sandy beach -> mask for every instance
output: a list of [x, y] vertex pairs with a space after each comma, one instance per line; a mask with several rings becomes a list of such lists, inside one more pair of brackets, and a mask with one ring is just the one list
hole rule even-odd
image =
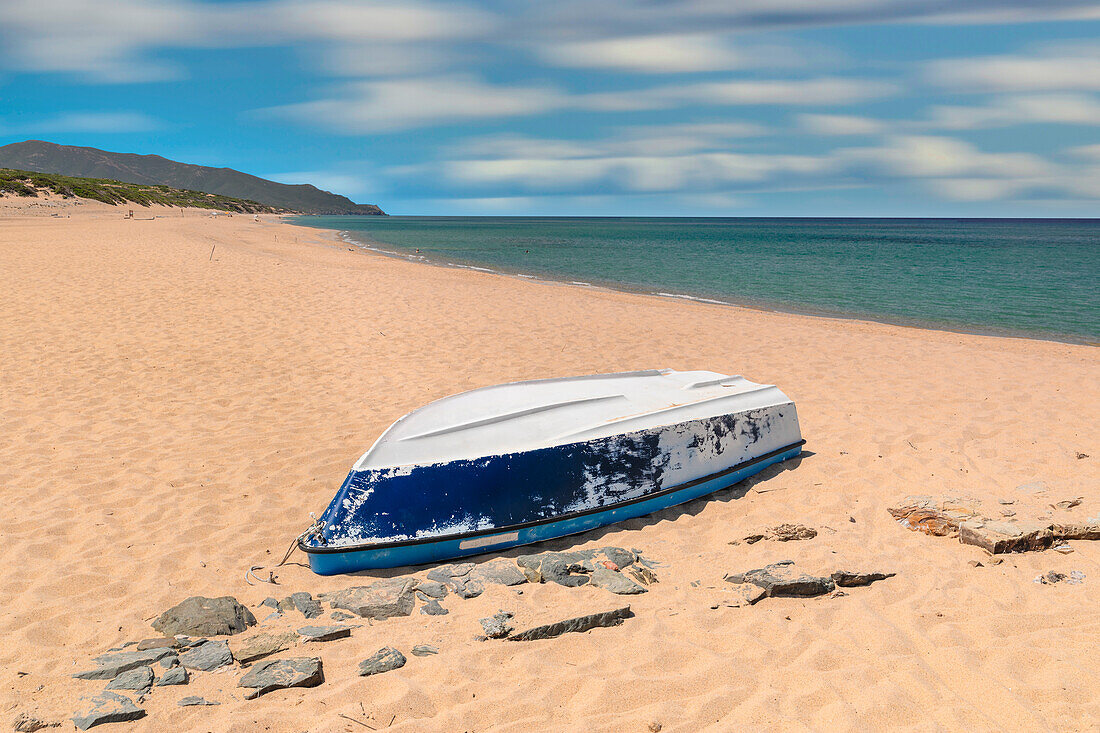
[[[124, 209], [91, 204], [35, 206], [8, 198], [0, 201], [0, 476], [4, 494], [0, 582], [0, 725], [25, 712], [68, 729], [80, 699], [104, 686], [70, 677], [106, 649], [156, 635], [149, 620], [190, 595], [235, 596], [262, 618], [264, 597], [339, 590], [396, 572], [319, 578], [299, 554], [277, 571], [278, 587], [244, 582], [250, 564], [273, 564], [330, 499], [352, 464], [393, 420], [430, 400], [475, 387], [525, 379], [649, 368], [708, 369], [779, 385], [796, 403], [807, 444], [804, 456], [738, 487], [658, 514], [548, 544], [544, 549], [633, 547], [655, 562], [659, 583], [626, 600], [595, 587], [491, 586], [477, 599], [447, 598], [447, 616], [414, 615], [361, 625], [351, 637], [308, 651], [324, 657], [326, 683], [244, 701], [237, 668], [197, 675], [187, 687], [158, 688], [143, 703], [147, 718], [98, 730], [306, 731], [728, 731], [751, 727], [769, 730], [1094, 730], [1100, 726], [1100, 542], [1074, 541], [1069, 555], [1049, 551], [1008, 555], [997, 565], [979, 548], [906, 530], [886, 510], [908, 495], [970, 497], [986, 514], [1083, 522], [1100, 517], [1100, 361], [1096, 347], [952, 333], [685, 302], [412, 263], [350, 248], [332, 233], [290, 225], [271, 216], [211, 217], [208, 212], [138, 209], [139, 220], [123, 220]], [[838, 597], [772, 599], [744, 608], [723, 606], [732, 589], [722, 576], [786, 559], [817, 573], [845, 569], [893, 572], [896, 576]], [[521, 628], [629, 604], [636, 615], [620, 626], [526, 644], [476, 640], [480, 619], [504, 608]], [[356, 665], [385, 645], [403, 650], [410, 661], [400, 670], [363, 679]], [[739, 541], [783, 521], [814, 526], [819, 536], [801, 542]], [[1084, 573], [1082, 583], [1038, 584], [1033, 579], [1049, 571]], [[179, 708], [184, 695], [202, 695], [220, 706]], [[417, 643], [437, 646], [439, 655], [415, 658], [407, 651]], [[303, 625], [288, 615], [277, 630]]]

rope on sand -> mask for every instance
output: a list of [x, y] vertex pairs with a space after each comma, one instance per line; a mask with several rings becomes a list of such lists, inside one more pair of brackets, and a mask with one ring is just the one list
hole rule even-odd
[[[325, 523], [315, 517], [311, 511], [310, 516], [313, 521], [310, 526], [293, 540], [283, 558], [274, 568], [285, 565], [301, 541], [321, 531]], [[273, 570], [268, 570], [268, 578], [259, 577], [256, 573], [265, 569], [264, 565], [253, 565], [247, 570], [245, 578], [248, 585], [254, 585], [258, 583], [271, 584], [278, 584]]]

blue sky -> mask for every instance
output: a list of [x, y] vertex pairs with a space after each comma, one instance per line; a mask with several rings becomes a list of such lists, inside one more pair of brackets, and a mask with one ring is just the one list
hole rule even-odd
[[823, 216], [1096, 216], [1100, 211], [1100, 2], [1002, 0], [760, 0], [485, 2], [309, 0], [111, 0], [0, 0], [0, 144], [33, 138], [233, 168], [287, 182], [308, 182], [398, 214]]

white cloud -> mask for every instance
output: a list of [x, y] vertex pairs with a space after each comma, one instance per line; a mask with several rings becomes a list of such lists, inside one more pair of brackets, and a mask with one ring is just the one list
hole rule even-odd
[[[774, 68], [806, 60], [806, 47], [766, 46], [744, 40], [748, 31], [876, 23], [945, 22], [1012, 22], [1100, 17], [1097, 0], [1048, 0], [1042, 3], [1023, 3], [1018, 0], [973, 0], [960, 12], [955, 3], [912, 0], [760, 0], [678, 0], [656, 3], [646, 0], [565, 0], [554, 3], [504, 4], [473, 0], [462, 4], [437, 0], [241, 0], [217, 3], [201, 0], [7, 0], [0, 1], [0, 68], [76, 74], [98, 81], [123, 82], [160, 80], [183, 72], [159, 53], [176, 49], [277, 46], [308, 50], [324, 59], [324, 67], [342, 74], [393, 74], [440, 67], [466, 42], [493, 54], [516, 47], [517, 38], [551, 64], [641, 72], [728, 70], [762, 65]], [[1071, 53], [1068, 65], [1053, 57], [1041, 65], [1007, 66], [1025, 77], [1050, 88], [1051, 79], [1084, 76]], [[1006, 66], [964, 67], [981, 85]], [[1011, 63], [1014, 57], [991, 57], [990, 61]]]
[[567, 67], [609, 69], [646, 73], [675, 73], [729, 70], [760, 66], [776, 67], [798, 65], [802, 56], [793, 48], [746, 44], [742, 47], [736, 47], [725, 37], [711, 33], [692, 34], [654, 35], [604, 38], [592, 40], [561, 42], [545, 45], [538, 51], [541, 58], [552, 65]]
[[890, 138], [880, 147], [841, 149], [832, 155], [850, 170], [865, 175], [876, 172], [894, 179], [923, 179], [928, 191], [940, 198], [961, 201], [979, 201], [1048, 198], [1100, 199], [1100, 165], [1059, 165], [1033, 154], [1012, 152], [985, 152], [966, 142], [951, 138], [927, 136], [899, 136]]
[[921, 119], [880, 119], [858, 116], [823, 114], [801, 114], [796, 118], [800, 127], [810, 133], [823, 136], [906, 134], [926, 134], [933, 131], [956, 130], [977, 130], [1028, 124], [1069, 124], [1091, 126], [1100, 126], [1100, 99], [1093, 95], [1074, 93], [1049, 93], [994, 96], [986, 102], [967, 105], [932, 105]]
[[974, 0], [964, 3], [935, 0], [669, 0], [659, 2], [648, 0], [559, 0], [553, 3], [533, 3], [532, 24], [566, 38], [574, 38], [582, 32], [595, 37], [626, 34], [679, 33], [707, 31], [744, 32], [828, 26], [913, 23], [1003, 23], [1100, 18], [1100, 11], [1095, 0], [1045, 0], [1041, 2], [1023, 2], [1019, 0]]
[[379, 132], [433, 125], [444, 125], [476, 119], [509, 117], [535, 114], [566, 106], [566, 97], [555, 89], [538, 87], [500, 86], [485, 83], [469, 75], [442, 76], [361, 81], [347, 84], [338, 95], [325, 99], [275, 108], [270, 111], [317, 126], [330, 128], [349, 134]]
[[990, 104], [963, 106], [933, 106], [930, 111], [930, 126], [945, 129], [977, 129], [1033, 123], [1100, 125], [1100, 101], [1093, 95], [1063, 93], [1059, 94], [1025, 95], [1007, 96], [995, 99]]
[[814, 114], [803, 114], [798, 117], [801, 127], [814, 134], [829, 136], [856, 135], [871, 135], [885, 132], [888, 128], [888, 124], [883, 121], [865, 117], [846, 115]]
[[369, 47], [380, 69], [396, 66], [402, 55], [425, 57], [424, 43], [487, 37], [496, 21], [490, 12], [463, 5], [409, 1], [355, 2], [348, 0], [267, 0], [218, 4], [183, 0], [6, 0], [0, 3], [0, 42], [4, 46], [0, 66], [18, 70], [71, 73], [99, 82], [138, 82], [163, 80], [181, 75], [181, 70], [154, 57], [158, 51], [169, 49], [319, 44], [330, 65], [349, 60], [345, 43], [361, 50]]
[[1064, 43], [1040, 47], [1030, 54], [1014, 54], [939, 60], [930, 63], [924, 72], [931, 82], [944, 86], [967, 91], [992, 92], [1052, 91], [1058, 90], [1100, 91], [1100, 43]]
[[963, 141], [947, 137], [911, 135], [889, 137], [884, 144], [875, 147], [843, 149], [837, 153], [838, 157], [851, 163], [900, 177], [1033, 177], [1051, 173], [1050, 165], [1040, 157], [1024, 153], [986, 153]]
[[1100, 163], [1100, 144], [1093, 144], [1091, 145], [1080, 146], [1072, 148], [1067, 151], [1071, 156], [1078, 158], [1083, 158]]
[[[280, 0], [254, 6], [253, 20], [262, 26], [289, 37], [360, 43], [378, 41], [389, 42], [434, 40], [485, 36], [497, 22], [492, 15], [473, 6], [456, 3], [432, 3], [403, 0], [395, 2], [350, 2], [346, 0]], [[249, 6], [237, 6], [242, 11]]]
[[406, 176], [435, 176], [442, 170], [446, 181], [465, 190], [489, 191], [504, 190], [525, 195], [577, 195], [594, 190], [609, 195], [672, 194], [696, 197], [731, 197], [778, 190], [815, 190], [918, 182], [937, 198], [962, 201], [1069, 196], [1080, 199], [1100, 198], [1100, 149], [1089, 146], [1068, 151], [1086, 164], [1061, 165], [1029, 153], [984, 151], [967, 142], [948, 137], [924, 135], [890, 135], [874, 146], [837, 148], [814, 155], [761, 154], [716, 150], [667, 155], [630, 153], [622, 148], [620, 136], [583, 143], [517, 137], [481, 139], [454, 151], [455, 157], [428, 165], [409, 167], [398, 172]]
[[769, 134], [770, 129], [755, 123], [731, 121], [727, 122], [672, 123], [661, 125], [642, 125], [617, 127], [613, 137], [594, 140], [541, 138], [513, 134], [493, 135], [466, 139], [449, 150], [452, 157], [479, 158], [529, 158], [552, 159], [637, 155], [648, 156], [669, 156], [707, 150], [723, 150], [735, 140]]
[[551, 87], [493, 85], [470, 75], [456, 75], [367, 80], [349, 83], [327, 98], [267, 110], [299, 121], [352, 134], [392, 131], [425, 126], [453, 124], [472, 120], [530, 115], [567, 109], [607, 112], [699, 106], [761, 105], [813, 105], [844, 104], [893, 92], [893, 86], [881, 82], [828, 78], [804, 80], [732, 81], [660, 86], [636, 91], [571, 95]]
[[820, 172], [832, 163], [826, 159], [809, 156], [747, 154], [738, 153], [709, 152], [686, 155], [664, 156], [628, 155], [555, 159], [542, 157], [522, 158], [453, 160], [442, 163], [445, 174], [452, 182], [469, 185], [490, 186], [504, 185], [538, 191], [567, 191], [599, 184], [634, 192], [705, 190], [717, 188], [732, 183], [759, 182], [784, 174], [801, 175]]
[[604, 111], [631, 111], [672, 108], [691, 105], [716, 106], [759, 105], [820, 106], [845, 105], [895, 93], [896, 89], [892, 84], [876, 80], [824, 77], [809, 79], [787, 80], [734, 80], [661, 86], [626, 92], [594, 93], [579, 99], [579, 104], [585, 108]]
[[575, 216], [579, 214], [602, 214], [611, 209], [627, 215], [648, 216], [670, 216], [683, 215], [685, 208], [697, 213], [716, 215], [731, 214], [752, 205], [748, 197], [721, 192], [700, 194], [628, 193], [602, 194], [550, 194], [490, 197], [462, 197], [425, 199], [414, 203], [414, 210], [431, 210], [444, 214], [471, 215], [553, 215]]
[[0, 36], [4, 49], [0, 65], [19, 70], [74, 73], [104, 81], [123, 82], [156, 80], [174, 76], [174, 69], [144, 57], [144, 51], [154, 47], [171, 46], [201, 38], [201, 25], [189, 5], [169, 0], [116, 0], [106, 3], [87, 0], [9, 0], [0, 4]]
[[136, 112], [113, 112], [85, 111], [83, 112], [66, 112], [54, 117], [9, 128], [9, 134], [17, 134], [33, 136], [63, 133], [125, 133], [151, 131], [159, 128], [161, 124], [150, 116]]

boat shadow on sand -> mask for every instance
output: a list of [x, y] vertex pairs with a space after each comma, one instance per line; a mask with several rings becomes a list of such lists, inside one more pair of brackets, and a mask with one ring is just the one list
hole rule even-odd
[[[639, 530], [662, 522], [673, 521], [683, 516], [697, 516], [710, 504], [717, 502], [729, 502], [742, 498], [755, 488], [774, 479], [784, 473], [798, 468], [803, 461], [816, 455], [813, 451], [802, 450], [799, 455], [773, 465], [734, 485], [693, 500], [645, 515], [575, 534], [509, 549], [461, 558], [463, 562], [482, 563], [501, 558], [515, 558], [547, 551], [560, 552], [611, 536]], [[357, 571], [343, 574], [350, 577], [384, 578], [401, 576], [437, 565], [426, 564], [406, 567]], [[628, 535], [624, 535], [618, 539], [625, 540]]]

